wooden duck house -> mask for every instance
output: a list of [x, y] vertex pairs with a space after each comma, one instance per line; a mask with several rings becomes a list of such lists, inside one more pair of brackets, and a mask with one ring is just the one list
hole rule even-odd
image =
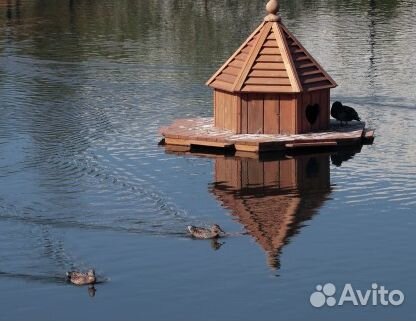
[[257, 28], [212, 77], [208, 80], [207, 85], [213, 88], [214, 117], [185, 119], [178, 119], [168, 126], [161, 129], [165, 144], [185, 146], [189, 148], [193, 146], [200, 146], [229, 149], [247, 152], [273, 151], [297, 148], [328, 147], [362, 144], [368, 142], [372, 142], [374, 131], [365, 129], [365, 122], [357, 122], [345, 128], [330, 122], [330, 89], [338, 86], [335, 82], [280, 20], [278, 0], [270, 0], [266, 7], [268, 14]]
[[271, 0], [266, 7], [269, 13], [260, 25], [209, 80], [206, 84], [214, 89], [214, 125], [219, 128], [231, 130], [235, 134], [296, 134], [328, 129], [330, 116], [330, 89], [337, 86], [335, 82], [284, 25], [278, 15], [278, 4], [276, 0]]

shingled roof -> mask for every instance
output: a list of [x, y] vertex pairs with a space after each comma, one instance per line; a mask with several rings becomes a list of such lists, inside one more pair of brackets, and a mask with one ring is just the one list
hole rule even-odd
[[214, 75], [205, 83], [211, 87], [229, 92], [286, 93], [298, 93], [336, 87], [336, 83], [324, 70], [288, 29], [282, 23], [278, 21], [264, 21], [260, 25]]

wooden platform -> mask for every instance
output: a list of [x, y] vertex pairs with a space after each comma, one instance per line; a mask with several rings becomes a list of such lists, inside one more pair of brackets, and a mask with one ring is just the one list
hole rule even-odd
[[164, 143], [168, 145], [175, 145], [191, 147], [194, 146], [204, 146], [214, 148], [233, 149], [237, 151], [254, 152], [279, 151], [289, 149], [316, 148], [323, 148], [370, 143], [374, 140], [374, 130], [365, 129], [365, 122], [353, 122], [348, 125], [341, 126], [335, 121], [331, 121], [330, 126], [330, 130], [305, 134], [290, 135], [250, 134], [234, 134], [230, 131], [213, 127], [213, 118], [194, 118], [192, 119], [179, 119], [175, 121], [169, 126], [161, 128], [160, 132], [164, 137]]

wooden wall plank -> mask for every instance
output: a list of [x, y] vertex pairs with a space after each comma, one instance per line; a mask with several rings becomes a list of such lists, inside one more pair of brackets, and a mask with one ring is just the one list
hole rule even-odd
[[215, 94], [215, 126], [219, 128], [221, 128], [219, 118], [220, 120], [219, 111], [219, 94], [218, 90], [214, 90]]
[[294, 134], [296, 131], [296, 101], [295, 96], [291, 95], [282, 94], [280, 97], [280, 134]]
[[327, 114], [326, 107], [325, 99], [324, 95], [323, 90], [319, 91], [314, 92], [315, 99], [313, 100], [316, 100], [320, 107], [320, 111], [319, 118], [317, 122], [317, 129], [320, 130], [324, 128], [325, 126], [325, 119]]
[[329, 128], [330, 112], [330, 89], [326, 89], [321, 91], [321, 101], [323, 113], [321, 120], [321, 129], [324, 130]]
[[241, 133], [243, 134], [247, 134], [248, 132], [248, 94], [242, 94], [241, 97]]
[[263, 117], [264, 119], [263, 112], [264, 112], [263, 107], [263, 99], [262, 95], [256, 94], [250, 94], [249, 96], [250, 98], [248, 102], [248, 133], [255, 134], [255, 133], [259, 134], [263, 133]]
[[234, 94], [222, 91], [218, 89], [214, 91], [214, 122], [216, 127], [224, 129], [228, 129], [236, 133], [240, 130], [239, 117], [238, 115], [239, 111], [241, 102], [239, 100], [239, 96]]
[[218, 91], [214, 90], [213, 93], [213, 107], [214, 105], [213, 111], [214, 123], [214, 127], [217, 127], [217, 119], [216, 115], [217, 111], [216, 113], [217, 108], [216, 93]]
[[316, 97], [316, 100], [320, 107], [320, 111], [319, 118], [317, 122], [316, 130], [321, 130], [325, 128], [325, 124], [326, 122], [325, 120], [328, 113], [326, 103], [323, 95], [323, 91], [316, 91], [315, 93]]
[[237, 108], [236, 97], [234, 94], [230, 94], [230, 98], [231, 114], [231, 124], [230, 129], [234, 132], [232, 133], [236, 133], [237, 129]]
[[299, 95], [296, 97], [295, 104], [295, 110], [294, 114], [295, 120], [295, 133], [300, 133], [301, 129], [301, 112], [299, 111], [302, 101], [301, 95]]
[[296, 116], [298, 125], [297, 132], [299, 133], [303, 133], [304, 124], [303, 113], [303, 103], [304, 99], [303, 98], [303, 94], [300, 94], [297, 100], [297, 104], [296, 109], [297, 113]]
[[218, 128], [224, 128], [224, 92], [220, 91], [217, 91], [217, 96], [216, 94], [217, 100], [217, 120]]
[[236, 94], [235, 96], [236, 112], [236, 117], [235, 121], [236, 127], [236, 133], [241, 133], [241, 124], [242, 110], [241, 112], [242, 107], [241, 100], [241, 96], [240, 94]]
[[218, 113], [218, 120], [219, 128], [223, 128], [224, 126], [223, 122], [224, 116], [223, 118], [224, 113], [223, 106], [223, 101], [222, 96], [223, 98], [222, 92], [217, 92], [217, 103], [218, 107], [217, 111]]
[[279, 121], [280, 123], [279, 116], [280, 113], [279, 108], [279, 95], [275, 94], [266, 94], [264, 97], [264, 134], [279, 134]]
[[224, 93], [224, 101], [223, 105], [224, 113], [224, 127], [225, 129], [229, 129], [231, 128], [232, 114], [230, 99], [230, 94], [226, 93]]
[[296, 109], [297, 105], [296, 106], [296, 101], [295, 96], [289, 96], [290, 101], [291, 115], [291, 127], [292, 133], [296, 134], [297, 133], [296, 120], [296, 116], [298, 112]]
[[232, 130], [235, 134], [237, 131], [237, 102], [236, 95], [230, 93], [229, 95], [230, 97], [229, 102], [230, 100], [230, 104], [231, 110], [230, 109], [231, 114], [230, 118], [231, 116], [230, 130]]

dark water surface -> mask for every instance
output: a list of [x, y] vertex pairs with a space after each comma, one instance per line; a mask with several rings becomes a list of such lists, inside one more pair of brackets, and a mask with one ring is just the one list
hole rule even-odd
[[[321, 63], [339, 84], [331, 96], [358, 108], [361, 117], [377, 130], [376, 144], [343, 153], [298, 156], [261, 161], [235, 158], [186, 156], [158, 147], [158, 128], [179, 117], [212, 116], [211, 93], [204, 83], [262, 19], [265, 1], [53, 0], [2, 0], [0, 8], [0, 320], [254, 320], [326, 320], [359, 318], [369, 320], [406, 320], [415, 319], [416, 223], [416, 89], [415, 82], [416, 30], [414, 26], [416, 7], [413, 1], [300, 1], [281, 1], [283, 21]], [[405, 303], [398, 307], [369, 306], [356, 308], [352, 304], [314, 309], [308, 300], [316, 285], [332, 282], [340, 289], [349, 282], [357, 289], [368, 290], [373, 282], [404, 291]], [[211, 224], [215, 222], [234, 234], [219, 244], [188, 239], [185, 233], [186, 224]], [[94, 267], [103, 283], [96, 285], [96, 292], [64, 283], [63, 274], [69, 269]]]

